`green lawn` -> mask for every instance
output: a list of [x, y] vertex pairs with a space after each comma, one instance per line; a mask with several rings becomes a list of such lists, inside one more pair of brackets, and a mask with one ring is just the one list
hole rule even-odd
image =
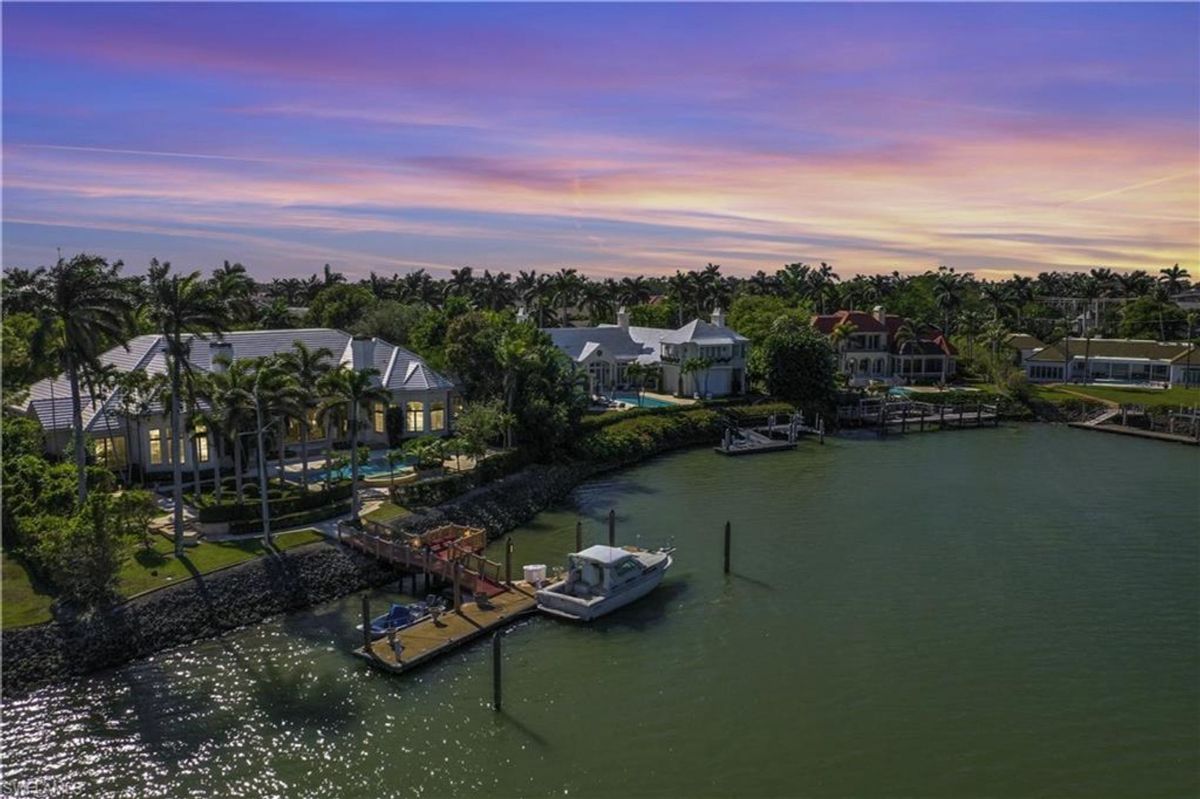
[[403, 507], [390, 502], [385, 502], [380, 507], [375, 510], [363, 515], [364, 519], [382, 524], [386, 524], [395, 519], [408, 515], [410, 511]]
[[1133, 404], [1153, 407], [1170, 406], [1177, 407], [1181, 405], [1189, 407], [1200, 403], [1200, 389], [1179, 387], [1162, 390], [1151, 389], [1119, 388], [1107, 386], [1073, 384], [1068, 387], [1052, 386], [1034, 386], [1034, 396], [1052, 402], [1059, 402], [1070, 399], [1078, 400], [1086, 396], [1102, 402], [1106, 401], [1121, 404]]
[[[134, 546], [131, 557], [123, 564], [119, 576], [118, 592], [126, 597], [191, 579], [195, 574], [204, 574], [263, 555], [267, 551], [261, 540], [207, 542], [186, 549], [182, 560], [174, 557], [172, 541], [160, 536], [153, 536], [151, 549], [147, 550], [139, 543]], [[7, 553], [3, 553], [3, 569], [2, 624], [4, 628], [36, 624], [50, 619], [49, 607], [54, 598], [34, 582], [22, 564]], [[275, 547], [280, 550], [285, 550], [323, 539], [320, 531], [310, 528], [275, 536]]]
[[31, 576], [22, 563], [7, 552], [0, 552], [0, 593], [0, 625], [4, 628], [26, 626], [50, 620], [50, 606], [54, 598], [44, 587], [32, 580]]

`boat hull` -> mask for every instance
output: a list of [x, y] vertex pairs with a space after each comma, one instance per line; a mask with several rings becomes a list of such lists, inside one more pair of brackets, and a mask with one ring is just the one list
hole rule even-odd
[[591, 621], [621, 608], [645, 596], [660, 584], [667, 570], [673, 562], [669, 555], [662, 565], [647, 572], [643, 579], [616, 593], [589, 600], [585, 600], [554, 591], [564, 585], [563, 580], [536, 592], [539, 610], [552, 615], [575, 621]]

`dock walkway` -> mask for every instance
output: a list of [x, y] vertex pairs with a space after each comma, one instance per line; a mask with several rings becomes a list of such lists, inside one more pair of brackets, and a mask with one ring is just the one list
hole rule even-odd
[[[459, 610], [443, 613], [436, 622], [430, 619], [396, 632], [395, 638], [400, 647], [399, 658], [387, 635], [373, 642], [365, 640], [363, 646], [355, 650], [355, 654], [366, 659], [374, 666], [390, 673], [402, 673], [418, 667], [475, 639], [497, 630], [536, 609], [534, 587], [524, 582], [514, 582], [509, 589], [492, 597], [485, 608], [473, 601], [463, 602]], [[370, 614], [364, 605], [364, 615]]]

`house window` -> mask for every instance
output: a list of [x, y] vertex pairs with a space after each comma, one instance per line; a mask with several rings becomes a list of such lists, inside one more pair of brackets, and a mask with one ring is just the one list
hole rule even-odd
[[439, 431], [445, 429], [445, 403], [436, 401], [431, 404], [430, 419], [430, 430]]
[[127, 463], [127, 454], [126, 441], [124, 437], [106, 437], [95, 440], [95, 452], [98, 465], [111, 469], [123, 468]]
[[201, 424], [196, 424], [193, 439], [193, 456], [197, 463], [206, 463], [209, 459], [209, 444], [206, 425]]
[[386, 432], [386, 403], [375, 403], [373, 407], [373, 424], [375, 433], [381, 434]]
[[151, 429], [149, 432], [149, 456], [151, 465], [160, 465], [166, 462], [166, 450], [164, 447], [164, 440], [163, 431], [159, 429]]
[[406, 430], [409, 432], [420, 432], [424, 431], [424, 403], [417, 401], [413, 401], [406, 404]]

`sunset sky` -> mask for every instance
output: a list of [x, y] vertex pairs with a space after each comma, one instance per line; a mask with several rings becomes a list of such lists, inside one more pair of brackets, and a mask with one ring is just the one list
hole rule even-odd
[[507, 270], [572, 266], [595, 276], [666, 273], [720, 262], [728, 273], [772, 271], [791, 261], [830, 262], [841, 272], [920, 271], [943, 263], [983, 275], [1094, 267], [1158, 269], [1176, 262], [1200, 274], [1200, 5], [331, 5], [5, 5], [3, 9], [3, 256], [6, 267], [49, 264], [56, 252], [97, 251], [141, 271], [151, 256], [206, 271], [226, 259], [243, 261], [259, 279], [317, 271], [325, 261], [353, 276], [464, 266]]

